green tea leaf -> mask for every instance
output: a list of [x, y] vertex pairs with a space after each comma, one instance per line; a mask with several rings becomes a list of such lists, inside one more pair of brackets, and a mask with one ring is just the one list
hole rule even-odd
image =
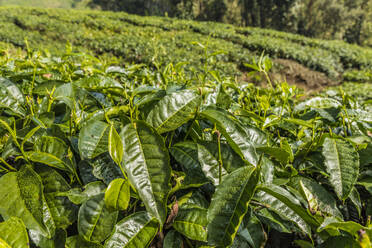
[[370, 234], [371, 232], [372, 234], [372, 228], [369, 228], [365, 227], [358, 223], [351, 221], [346, 221], [344, 222], [337, 219], [333, 217], [327, 217], [319, 227], [317, 231], [320, 232], [323, 230], [328, 229], [341, 230], [349, 233], [354, 236], [354, 235], [358, 235], [359, 231], [362, 230], [368, 230]]
[[313, 128], [313, 123], [311, 121], [307, 121], [300, 119], [291, 118], [287, 118], [283, 120], [286, 122], [292, 123], [297, 125], [302, 126], [309, 128]]
[[59, 194], [62, 192], [68, 192], [71, 188], [69, 184], [65, 180], [57, 171], [48, 167], [44, 167], [39, 169], [38, 167], [37, 172], [41, 178], [42, 182], [44, 186], [44, 193], [45, 199], [50, 211], [52, 217], [54, 221], [57, 228], [65, 229], [77, 220], [78, 207], [71, 202], [66, 196], [60, 196]]
[[49, 239], [40, 234], [39, 232], [32, 230], [29, 231], [30, 239], [40, 248], [65, 248], [66, 238], [67, 234], [65, 230], [61, 229], [57, 229], [54, 236], [53, 237]]
[[335, 237], [331, 237], [329, 238], [318, 247], [321, 248], [327, 248], [331, 247], [344, 248], [359, 248], [361, 247], [354, 239], [350, 237], [341, 236], [337, 236]]
[[314, 97], [310, 99], [297, 105], [294, 110], [296, 111], [296, 112], [305, 110], [307, 108], [317, 108], [321, 109], [332, 108], [337, 108], [341, 106], [341, 103], [335, 99], [323, 97]]
[[256, 147], [267, 146], [268, 141], [269, 139], [267, 134], [258, 128], [254, 126], [250, 125], [248, 125], [244, 123], [243, 128], [245, 130], [247, 139]]
[[85, 240], [99, 243], [105, 240], [110, 234], [117, 220], [118, 212], [116, 211], [112, 212], [106, 207], [104, 199], [104, 194], [100, 194], [92, 197], [88, 200], [80, 207], [78, 215], [78, 227], [79, 235], [83, 237]]
[[144, 212], [138, 212], [125, 218], [116, 224], [114, 230], [112, 234], [106, 241], [104, 247], [107, 248], [129, 248], [148, 247], [158, 231], [158, 222], [156, 218], [152, 218], [148, 213]]
[[364, 177], [358, 180], [357, 184], [358, 184], [364, 187], [367, 191], [371, 193], [372, 191], [372, 176], [366, 176], [368, 177]]
[[34, 150], [26, 153], [26, 154], [31, 161], [45, 164], [49, 166], [69, 172], [75, 174], [75, 163], [74, 159], [73, 154], [70, 149], [62, 139], [54, 137], [48, 136], [43, 136], [37, 140], [34, 145]]
[[115, 162], [118, 165], [120, 165], [122, 161], [123, 155], [123, 146], [121, 140], [121, 139], [115, 128], [113, 124], [111, 124], [110, 127], [108, 138], [108, 147], [109, 153], [111, 157]]
[[79, 141], [78, 145], [81, 158], [91, 159], [94, 158], [108, 150], [109, 132], [109, 126], [106, 122], [98, 121], [93, 120], [85, 124], [81, 130], [79, 136]]
[[174, 230], [170, 230], [166, 235], [164, 239], [163, 246], [163, 247], [172, 248], [182, 248], [183, 246], [183, 242], [182, 237], [179, 233]]
[[282, 218], [279, 214], [278, 214], [273, 211], [267, 209], [269, 208], [265, 208], [256, 212], [256, 215], [259, 220], [265, 225], [282, 233], [286, 233], [301, 232], [301, 230], [292, 222], [291, 222], [287, 219]]
[[203, 194], [200, 190], [194, 190], [184, 195], [180, 198], [178, 198], [177, 203], [179, 207], [182, 207], [183, 205], [192, 206], [198, 206], [199, 208], [203, 208], [207, 209], [209, 207], [209, 203], [206, 199]]
[[130, 182], [135, 188], [146, 207], [147, 211], [158, 219], [160, 223], [164, 223], [166, 218], [166, 203], [169, 191], [170, 191], [170, 183], [171, 169], [169, 163], [169, 155], [162, 138], [154, 129], [145, 123], [140, 121], [137, 121], [132, 124], [126, 125], [121, 132], [121, 136], [124, 148], [124, 155], [123, 166]]
[[[223, 164], [223, 166], [228, 173], [230, 173], [235, 170], [246, 165], [242, 158], [227, 144], [225, 143], [221, 143], [221, 157]], [[219, 156], [218, 146], [217, 142], [202, 142], [202, 146], [203, 144], [211, 153], [215, 158], [218, 158]]]
[[74, 168], [68, 162], [64, 161], [52, 154], [44, 152], [32, 151], [25, 153], [28, 159], [34, 162], [39, 163], [45, 164], [51, 167], [66, 171], [72, 173], [74, 172]]
[[285, 150], [281, 148], [277, 147], [261, 147], [257, 148], [258, 153], [259, 152], [262, 152], [267, 154], [271, 156], [280, 162], [281, 164], [286, 165], [289, 163], [290, 158], [290, 154]]
[[[245, 240], [245, 238], [239, 235], [237, 235], [234, 240], [232, 246], [231, 244], [230, 248], [251, 248], [250, 244]], [[208, 247], [204, 247], [202, 248], [206, 248]]]
[[60, 196], [64, 196], [68, 197], [70, 201], [77, 205], [81, 204], [85, 202], [89, 199], [93, 197], [101, 194], [105, 192], [106, 188], [105, 184], [99, 181], [95, 181], [97, 182], [92, 182], [85, 185], [85, 190], [82, 192], [80, 188], [74, 188], [66, 192], [60, 192], [55, 195]]
[[245, 228], [239, 231], [238, 234], [239, 236], [244, 238], [250, 245], [253, 248], [259, 248], [264, 246], [266, 242], [267, 239], [266, 234], [261, 223], [260, 222], [257, 217], [253, 216], [250, 216], [248, 223], [244, 223]]
[[109, 185], [105, 193], [105, 202], [106, 206], [110, 209], [119, 210], [126, 210], [129, 204], [130, 198], [130, 188], [129, 183], [128, 181], [124, 179], [119, 178], [114, 180], [109, 184]]
[[12, 111], [16, 114], [21, 116], [25, 116], [26, 112], [22, 105], [24, 105], [25, 101], [24, 97], [22, 93], [18, 87], [14, 83], [7, 79], [2, 77], [0, 77], [0, 108], [5, 108]]
[[[217, 159], [210, 153], [208, 149], [202, 145], [197, 143], [189, 142], [180, 142], [175, 145], [170, 149], [171, 153], [181, 165], [185, 168], [185, 172], [187, 176], [185, 179], [185, 183], [196, 184], [203, 184], [206, 182], [206, 178], [210, 180], [214, 185], [219, 185], [219, 163]], [[221, 177], [227, 175], [226, 171], [222, 166], [221, 171]]]
[[90, 91], [95, 91], [99, 92], [100, 91], [105, 92], [105, 91], [114, 93], [118, 92], [119, 94], [123, 88], [123, 86], [118, 82], [114, 79], [112, 78], [99, 75], [100, 76], [86, 77], [82, 78], [75, 83], [76, 86], [83, 88]]
[[26, 166], [25, 166], [18, 172], [14, 172], [8, 173], [0, 178], [0, 213], [4, 218], [16, 217], [20, 218], [28, 229], [33, 229], [41, 233], [47, 237], [52, 237], [54, 230], [49, 228], [49, 226], [43, 221], [47, 220], [46, 216], [50, 216], [51, 214], [47, 208], [45, 208], [46, 203], [45, 202], [43, 192], [43, 186], [40, 178], [36, 173], [36, 172]]
[[0, 247], [8, 248], [22, 248], [29, 247], [29, 241], [27, 231], [25, 226], [21, 219], [20, 219], [16, 217], [12, 217], [7, 220], [7, 221], [0, 223]]
[[225, 177], [221, 184], [217, 188], [212, 198], [210, 206], [208, 210], [208, 224], [207, 228], [208, 232], [208, 243], [220, 247], [227, 247], [232, 244], [233, 241], [244, 216], [248, 209], [248, 205], [255, 191], [259, 178], [259, 172], [253, 167], [247, 166], [236, 170]]
[[197, 144], [192, 142], [180, 142], [170, 148], [170, 152], [175, 159], [181, 166], [186, 175], [183, 184], [184, 185], [194, 186], [197, 187], [207, 183], [208, 181], [202, 170], [198, 159], [198, 155]]
[[195, 240], [207, 242], [207, 226], [208, 222], [207, 217], [207, 209], [196, 207], [188, 207], [186, 208], [181, 208], [178, 212], [177, 216], [174, 221], [173, 228], [188, 238]]
[[[301, 192], [305, 199], [308, 201], [311, 212], [316, 212], [318, 210], [324, 213], [332, 216], [336, 216], [342, 219], [344, 218], [341, 213], [337, 207], [337, 203], [336, 200], [331, 193], [326, 190], [323, 186], [319, 184], [314, 180], [302, 177], [297, 177], [292, 179], [295, 185], [293, 186], [300, 192]], [[313, 209], [312, 207], [311, 200], [315, 203]]]
[[197, 144], [198, 154], [198, 159], [200, 163], [203, 172], [208, 179], [216, 186], [220, 185], [219, 177], [219, 173], [221, 173], [221, 178], [222, 178], [228, 174], [222, 165], [219, 164], [218, 159], [211, 154], [208, 149], [206, 149], [203, 145], [199, 144]]
[[104, 153], [94, 159], [90, 160], [88, 166], [93, 168], [92, 172], [95, 177], [102, 180], [105, 184], [109, 185], [111, 181], [117, 178], [124, 178], [124, 177], [119, 166], [114, 162], [109, 154], [110, 153]]
[[220, 130], [223, 135], [227, 140], [230, 145], [234, 151], [238, 154], [247, 162], [252, 165], [256, 166], [258, 162], [258, 157], [253, 143], [249, 140], [248, 135], [244, 128], [234, 116], [224, 110], [212, 107], [208, 107], [200, 113], [200, 116], [207, 119], [213, 123], [217, 125], [218, 130]]
[[342, 139], [335, 138], [331, 138], [327, 137], [324, 141], [322, 153], [325, 159], [325, 166], [328, 173], [330, 175], [329, 180], [330, 183], [333, 187], [339, 199], [343, 200], [347, 199], [351, 192], [355, 183], [356, 183], [359, 173], [359, 156], [352, 145], [348, 142]]
[[357, 187], [354, 187], [350, 195], [349, 194], [349, 198], [351, 202], [355, 207], [358, 213], [359, 218], [361, 215], [362, 208], [362, 204], [359, 192], [358, 191], [356, 188]]
[[268, 208], [281, 216], [281, 217], [289, 220], [295, 224], [305, 233], [309, 235], [311, 234], [311, 226], [317, 227], [319, 225], [317, 221], [311, 216], [307, 213], [306, 209], [302, 207], [300, 201], [293, 196], [293, 195], [283, 188], [273, 184], [268, 185], [264, 185], [260, 186], [257, 190], [257, 194], [255, 195], [254, 199], [263, 204]]
[[87, 241], [83, 238], [81, 236], [75, 235], [77, 236], [71, 236], [67, 238], [66, 243], [66, 248], [102, 248], [104, 247], [100, 244]]
[[192, 91], [188, 90], [184, 90], [176, 92], [167, 95], [156, 104], [147, 116], [146, 121], [156, 129], [158, 133], [162, 133], [174, 130], [193, 118], [195, 114], [197, 109], [201, 103], [201, 96]]

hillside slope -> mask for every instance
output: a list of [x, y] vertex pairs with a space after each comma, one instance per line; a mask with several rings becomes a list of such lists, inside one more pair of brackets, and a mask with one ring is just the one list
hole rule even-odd
[[71, 8], [73, 4], [73, 0], [47, 0], [49, 1], [41, 0], [0, 0], [0, 6], [27, 6], [32, 7], [51, 8]]
[[26, 48], [25, 38], [28, 39], [30, 47], [46, 49], [53, 52], [59, 53], [64, 50], [67, 41], [71, 43], [75, 49], [89, 51], [97, 55], [108, 54], [116, 56], [127, 62], [144, 63], [158, 66], [170, 63], [184, 62], [188, 70], [192, 71], [205, 69], [206, 62], [215, 69], [232, 76], [240, 76], [242, 71], [247, 70], [243, 63], [251, 63], [253, 58], [258, 57], [263, 51], [272, 57], [294, 61], [312, 70], [321, 72], [334, 80], [339, 81], [343, 78], [349, 81], [368, 81], [372, 79], [371, 69], [372, 65], [372, 49], [351, 45], [341, 41], [327, 41], [307, 38], [302, 36], [275, 31], [253, 28], [244, 28], [218, 23], [198, 22], [156, 17], [141, 17], [124, 13], [117, 13], [97, 11], [86, 11], [55, 9], [40, 9], [9, 7], [0, 7], [0, 47], [6, 47], [8, 43], [16, 47]]

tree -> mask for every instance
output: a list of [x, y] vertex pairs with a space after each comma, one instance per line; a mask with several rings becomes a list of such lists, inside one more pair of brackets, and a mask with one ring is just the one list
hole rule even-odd
[[134, 14], [145, 15], [151, 15], [166, 16], [206, 21], [215, 21], [229, 23], [237, 25], [261, 27], [293, 32], [308, 36], [329, 39], [343, 39], [350, 43], [367, 44], [372, 44], [372, 1], [368, 0], [90, 0], [90, 6], [99, 6], [102, 10], [123, 11]]

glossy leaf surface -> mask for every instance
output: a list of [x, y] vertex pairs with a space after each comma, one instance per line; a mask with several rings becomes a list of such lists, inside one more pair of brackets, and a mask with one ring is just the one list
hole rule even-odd
[[47, 238], [45, 237], [40, 233], [36, 231], [30, 230], [29, 233], [30, 238], [34, 244], [35, 244], [40, 248], [65, 248], [66, 238], [67, 234], [65, 230], [61, 229], [57, 229], [53, 237], [51, 238]]
[[208, 222], [207, 217], [207, 209], [196, 207], [187, 207], [185, 208], [181, 208], [178, 212], [177, 216], [174, 221], [173, 225], [174, 229], [188, 238], [195, 240], [207, 242], [207, 226]]
[[37, 172], [41, 178], [44, 188], [43, 192], [44, 192], [45, 199], [53, 219], [57, 228], [65, 229], [77, 220], [77, 215], [78, 207], [71, 202], [66, 196], [59, 196], [61, 193], [69, 191], [71, 188], [65, 179], [56, 171], [48, 167], [44, 167], [37, 170]]
[[87, 123], [82, 129], [79, 135], [79, 150], [81, 157], [89, 159], [96, 157], [101, 154], [107, 151], [108, 147], [108, 136], [110, 127], [107, 123], [100, 121], [94, 121], [94, 120]]
[[112, 234], [106, 241], [104, 247], [107, 248], [128, 248], [147, 247], [155, 236], [158, 230], [158, 221], [145, 212], [139, 212], [125, 218], [116, 224], [114, 230]]
[[311, 216], [307, 212], [301, 205], [300, 201], [294, 197], [291, 193], [281, 187], [274, 185], [267, 185], [265, 186], [260, 186], [256, 195], [255, 199], [266, 206], [271, 210], [277, 213], [282, 217], [291, 221], [301, 229], [305, 233], [310, 234], [311, 230], [311, 226], [317, 226], [318, 224], [316, 220]]
[[165, 247], [174, 248], [181, 248], [183, 247], [183, 243], [182, 236], [177, 232], [174, 230], [172, 230], [168, 232], [165, 237], [164, 240], [163, 246]]
[[166, 202], [170, 188], [169, 184], [171, 171], [169, 163], [169, 155], [163, 141], [162, 137], [152, 128], [143, 122], [134, 122], [133, 124], [129, 124], [122, 130], [121, 135], [124, 148], [124, 155], [123, 166], [128, 176], [130, 183], [134, 186], [145, 205], [148, 212], [157, 218], [160, 223], [164, 223], [166, 216]]
[[205, 118], [212, 122], [212, 123], [216, 123], [218, 129], [220, 130], [236, 153], [240, 155], [243, 159], [252, 165], [256, 166], [258, 162], [257, 154], [253, 144], [248, 138], [245, 130], [239, 122], [231, 114], [224, 110], [212, 107], [208, 107], [200, 113], [201, 117]]
[[15, 217], [11, 217], [11, 218], [4, 222], [0, 222], [0, 246], [6, 248], [24, 248], [29, 247], [29, 240], [25, 225], [24, 224], [21, 219]]
[[324, 142], [323, 147], [322, 153], [325, 158], [325, 166], [330, 176], [329, 181], [333, 187], [339, 199], [345, 200], [349, 196], [356, 181], [359, 173], [359, 156], [351, 144], [346, 141], [341, 139], [331, 138], [326, 138]]
[[78, 221], [78, 227], [79, 235], [83, 237], [85, 240], [95, 242], [101, 242], [105, 240], [110, 234], [117, 220], [118, 212], [116, 211], [112, 212], [106, 207], [104, 199], [104, 194], [100, 194], [95, 196], [94, 196], [88, 200], [81, 206], [79, 210]]
[[54, 230], [50, 230], [45, 222], [45, 214], [51, 215], [50, 214], [49, 210], [45, 208], [45, 202], [43, 192], [43, 186], [40, 177], [31, 169], [24, 167], [18, 172], [8, 173], [0, 178], [0, 212], [3, 217], [17, 217], [22, 220], [27, 228], [37, 230], [47, 237], [52, 235]]
[[110, 125], [109, 133], [108, 138], [108, 147], [109, 153], [111, 157], [115, 162], [118, 165], [120, 165], [123, 157], [123, 146], [121, 140], [121, 139], [114, 126], [112, 125]]
[[75, 236], [70, 236], [66, 241], [66, 248], [102, 248], [104, 247], [100, 244], [87, 241], [81, 237], [77, 235]]
[[106, 206], [110, 209], [119, 210], [126, 210], [129, 204], [130, 198], [130, 187], [128, 181], [124, 179], [119, 178], [112, 181], [109, 185], [105, 193], [105, 198], [104, 198]]
[[201, 102], [201, 96], [192, 91], [188, 90], [182, 90], [184, 91], [175, 92], [166, 96], [157, 103], [150, 112], [146, 119], [146, 121], [156, 129], [158, 133], [162, 133], [174, 130], [191, 119], [192, 119], [195, 114], [196, 110], [199, 106]]
[[255, 191], [259, 178], [259, 173], [254, 168], [246, 166], [236, 170], [224, 178], [221, 184], [217, 187], [208, 210], [208, 221], [209, 223], [207, 227], [208, 233], [208, 242], [219, 247], [226, 247], [231, 245], [238, 230], [240, 224], [244, 215], [248, 209], [248, 205]]
[[[206, 147], [202, 145], [197, 143], [187, 142], [181, 142], [174, 145], [171, 149], [171, 153], [182, 166], [183, 166], [187, 176], [185, 183], [196, 184], [203, 184], [207, 181], [205, 179], [209, 180], [215, 185], [219, 185], [219, 165], [218, 158], [214, 157], [211, 153]], [[227, 173], [223, 166], [221, 169], [221, 177], [227, 175]]]
[[14, 111], [16, 114], [24, 116], [26, 112], [22, 105], [26, 102], [23, 95], [19, 88], [14, 83], [7, 79], [2, 77], [0, 77], [0, 108], [6, 108]]
[[342, 214], [338, 209], [336, 199], [322, 186], [313, 180], [305, 178], [297, 178], [294, 180], [298, 180], [296, 185], [301, 193], [303, 194], [305, 199], [307, 200], [309, 204], [310, 212], [314, 212], [319, 211], [335, 216], [342, 218]]

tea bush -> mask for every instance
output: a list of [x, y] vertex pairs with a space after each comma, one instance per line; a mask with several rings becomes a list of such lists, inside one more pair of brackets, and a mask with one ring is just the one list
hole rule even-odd
[[[269, 80], [268, 88], [258, 88], [253, 85], [237, 81], [216, 70], [220, 64], [204, 64], [200, 72], [188, 74], [184, 64], [168, 64], [159, 69], [141, 64], [122, 64], [117, 60], [100, 59], [83, 53], [74, 53], [69, 49], [58, 57], [30, 50], [21, 56], [5, 51], [0, 57], [0, 135], [0, 244], [5, 247], [23, 248], [28, 247], [106, 247], [261, 247], [265, 245], [272, 247], [369, 247], [372, 234], [370, 219], [372, 212], [372, 159], [372, 109], [370, 100], [358, 100], [341, 91], [302, 100], [301, 93], [295, 86]], [[271, 67], [270, 60], [261, 58], [256, 64], [249, 65], [265, 76]]]
[[[209, 51], [220, 51], [217, 60], [208, 62], [215, 63], [219, 71], [231, 76], [240, 76], [242, 70], [246, 70], [244, 64], [249, 63], [263, 52], [274, 58], [282, 58], [294, 60], [311, 69], [325, 73], [332, 78], [341, 79], [345, 70], [362, 70], [371, 71], [372, 49], [351, 45], [341, 41], [325, 41], [277, 31], [254, 28], [243, 28], [219, 23], [191, 21], [157, 17], [143, 17], [121, 13], [51, 9], [43, 9], [0, 7], [0, 41], [10, 43], [17, 47], [26, 48], [25, 38], [27, 38], [31, 48], [47, 49], [54, 53], [59, 53], [64, 47], [67, 41], [72, 43], [76, 49], [100, 55], [105, 54], [114, 55], [126, 62], [151, 64], [156, 67], [170, 63], [188, 62], [187, 70], [196, 71], [203, 67], [207, 59], [204, 48], [194, 43], [208, 44]], [[347, 79], [359, 81], [358, 75], [347, 73]]]

